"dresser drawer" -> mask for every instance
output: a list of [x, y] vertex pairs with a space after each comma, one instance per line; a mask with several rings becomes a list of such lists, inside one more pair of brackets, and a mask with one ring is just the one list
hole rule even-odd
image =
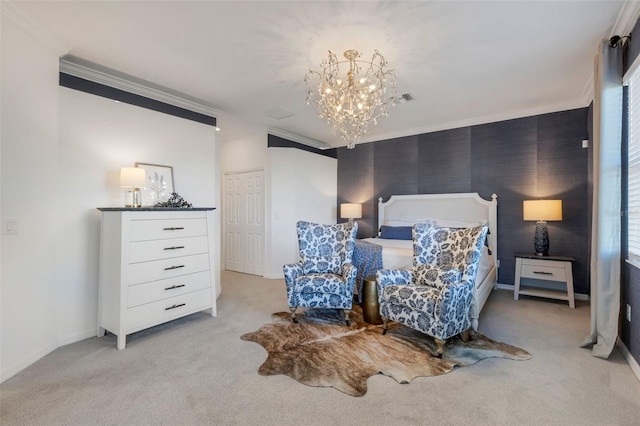
[[212, 303], [212, 293], [210, 288], [193, 292], [130, 308], [126, 309], [126, 327], [127, 333], [136, 331], [144, 328], [180, 317], [209, 307]]
[[208, 240], [206, 236], [199, 236], [201, 237], [175, 238], [160, 240], [140, 241], [130, 243], [129, 263], [133, 263], [177, 257], [204, 253], [208, 253]]
[[131, 264], [127, 265], [128, 271], [128, 280], [127, 285], [132, 285], [185, 275], [203, 271], [207, 271], [210, 269], [209, 260], [209, 255], [206, 253], [189, 256], [178, 257], [160, 260]]
[[202, 218], [186, 218], [182, 219], [179, 218], [175, 219], [132, 220], [129, 241], [141, 241], [174, 238], [201, 236], [207, 235], [207, 230], [206, 219]]
[[521, 278], [530, 278], [544, 280], [567, 282], [566, 270], [564, 266], [560, 267], [551, 266], [525, 263], [523, 262], [521, 270]]
[[192, 274], [131, 286], [127, 288], [127, 307], [132, 307], [195, 291], [211, 287], [210, 271], [205, 271]]

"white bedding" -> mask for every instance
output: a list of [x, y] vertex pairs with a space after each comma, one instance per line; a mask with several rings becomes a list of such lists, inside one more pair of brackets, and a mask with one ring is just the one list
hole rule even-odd
[[[383, 247], [382, 254], [383, 269], [408, 269], [412, 266], [413, 256], [413, 244], [411, 240], [402, 240], [375, 238], [367, 238], [363, 240]], [[476, 288], [478, 288], [485, 278], [495, 266], [495, 262], [493, 254], [489, 254], [489, 249], [485, 246], [481, 258], [480, 263], [476, 277]]]

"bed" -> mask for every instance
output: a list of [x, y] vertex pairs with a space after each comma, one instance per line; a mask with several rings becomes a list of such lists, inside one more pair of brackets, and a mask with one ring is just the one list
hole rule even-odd
[[[417, 222], [430, 221], [439, 226], [460, 228], [459, 227], [475, 226], [486, 223], [490, 229], [476, 280], [476, 287], [471, 311], [472, 327], [477, 330], [479, 315], [497, 281], [498, 238], [497, 219], [497, 195], [493, 194], [490, 201], [482, 198], [476, 193], [452, 193], [444, 194], [394, 195], [385, 202], [380, 197], [378, 205], [378, 224], [377, 229], [392, 230], [391, 228], [411, 226]], [[387, 269], [407, 269], [412, 266], [413, 256], [412, 240], [403, 239], [393, 239], [376, 237], [362, 240], [382, 247], [382, 268]]]

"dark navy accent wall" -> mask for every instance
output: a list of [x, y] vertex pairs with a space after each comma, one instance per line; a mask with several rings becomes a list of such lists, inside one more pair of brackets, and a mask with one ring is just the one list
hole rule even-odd
[[358, 238], [368, 237], [375, 234], [375, 223], [374, 218], [377, 214], [377, 203], [374, 188], [374, 144], [359, 144], [356, 149], [338, 149], [338, 218], [339, 216], [339, 207], [341, 203], [362, 203], [362, 210], [363, 218], [358, 220]]
[[514, 252], [532, 252], [535, 223], [522, 221], [522, 200], [534, 198], [558, 198], [563, 200], [563, 222], [549, 222], [550, 254], [575, 256], [574, 274], [575, 290], [579, 293], [588, 293], [588, 243], [590, 232], [588, 226], [588, 150], [581, 148], [581, 141], [587, 138], [588, 108], [574, 110], [430, 133], [390, 140], [357, 145], [353, 150], [338, 148], [338, 202], [363, 202], [363, 217], [360, 221], [360, 237], [374, 236], [377, 219], [377, 198], [382, 197], [385, 201], [393, 194], [476, 192], [488, 200], [494, 192], [498, 195], [499, 249], [500, 262], [499, 283], [513, 284], [515, 268]]
[[[636, 22], [631, 34], [631, 38], [624, 44], [623, 61], [623, 68], [624, 72], [626, 72], [640, 53], [640, 20]], [[627, 34], [619, 34], [621, 37]], [[635, 33], [635, 37], [633, 36]]]
[[126, 103], [159, 112], [194, 121], [213, 126], [216, 126], [216, 118], [162, 102], [112, 87], [60, 72], [59, 75], [59, 85], [114, 100]]
[[[471, 137], [471, 127], [424, 134], [419, 135], [419, 142], [418, 165], [428, 165], [428, 167], [418, 167], [418, 193], [457, 193], [471, 192], [471, 178], [472, 174], [471, 161], [472, 154]], [[438, 178], [443, 175], [450, 175], [450, 180], [443, 182]]]
[[277, 147], [294, 148], [299, 149], [321, 155], [327, 156], [331, 158], [337, 158], [337, 152], [335, 148], [322, 150], [306, 145], [285, 139], [274, 135], [268, 134], [268, 147]]

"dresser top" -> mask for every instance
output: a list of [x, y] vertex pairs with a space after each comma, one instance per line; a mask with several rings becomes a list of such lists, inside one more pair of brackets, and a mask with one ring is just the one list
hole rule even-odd
[[193, 207], [189, 208], [173, 207], [142, 207], [138, 208], [124, 207], [98, 207], [97, 209], [101, 211], [124, 212], [138, 212], [161, 211], [206, 211], [215, 210], [215, 207]]

